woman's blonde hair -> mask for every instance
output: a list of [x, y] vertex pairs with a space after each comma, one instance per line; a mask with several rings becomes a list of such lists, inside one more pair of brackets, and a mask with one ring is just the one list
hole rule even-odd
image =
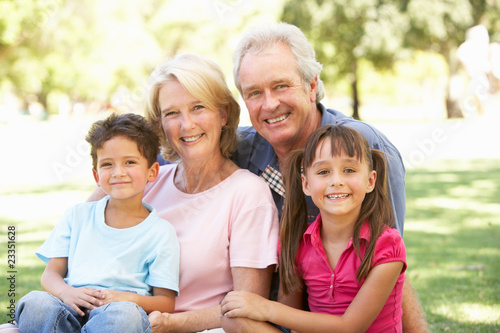
[[159, 103], [159, 91], [167, 82], [177, 81], [194, 97], [211, 109], [227, 113], [227, 123], [223, 126], [220, 141], [220, 149], [223, 156], [228, 157], [235, 151], [238, 142], [237, 129], [239, 122], [240, 108], [228, 87], [222, 70], [215, 62], [208, 58], [197, 54], [185, 53], [168, 60], [158, 66], [151, 74], [148, 81], [149, 88], [146, 105], [146, 118], [152, 122], [160, 137], [161, 153], [164, 158], [170, 161], [178, 160], [179, 156], [168, 141], [163, 128]]

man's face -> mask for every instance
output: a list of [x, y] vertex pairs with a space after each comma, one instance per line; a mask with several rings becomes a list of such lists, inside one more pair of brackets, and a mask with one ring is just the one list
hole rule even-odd
[[315, 125], [316, 100], [316, 79], [311, 82], [311, 86], [306, 90], [298, 72], [295, 59], [288, 46], [279, 44], [260, 52], [249, 52], [242, 59], [239, 72], [242, 95], [248, 110], [253, 127], [275, 148], [279, 147], [289, 149], [301, 147]]

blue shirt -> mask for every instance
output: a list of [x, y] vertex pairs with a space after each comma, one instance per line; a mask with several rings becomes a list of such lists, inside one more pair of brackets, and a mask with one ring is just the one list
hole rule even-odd
[[179, 275], [179, 245], [174, 227], [166, 221], [158, 217], [155, 211], [150, 205], [142, 203], [151, 212], [147, 218], [139, 224], [130, 228], [118, 229], [108, 226], [104, 220], [104, 213], [109, 197], [109, 195], [99, 201], [77, 204], [66, 212], [54, 229], [49, 237], [36, 252], [37, 256], [47, 263], [49, 259], [61, 257], [68, 258], [68, 270], [65, 280], [67, 284], [76, 287], [88, 287], [98, 289], [108, 289], [132, 292], [148, 296], [152, 295], [152, 287], [158, 287], [172, 290], [178, 293]]
[[[396, 227], [402, 238], [406, 207], [405, 184], [405, 168], [400, 153], [393, 144], [389, 141], [385, 135], [369, 124], [356, 120], [332, 109], [326, 109], [320, 102], [317, 106], [322, 115], [321, 125], [343, 125], [351, 127], [359, 131], [367, 140], [371, 148], [381, 150], [387, 154], [386, 158], [388, 167], [388, 181], [390, 196], [395, 213], [396, 223]], [[237, 149], [232, 158], [239, 167], [247, 169], [253, 173], [260, 176], [269, 164], [278, 171], [279, 169], [278, 160], [273, 148], [252, 126], [239, 128], [240, 142]], [[319, 209], [314, 204], [309, 196], [305, 196], [308, 209], [309, 222], [313, 222], [319, 213]], [[281, 217], [283, 203], [283, 197], [274, 191], [272, 191], [274, 201]]]

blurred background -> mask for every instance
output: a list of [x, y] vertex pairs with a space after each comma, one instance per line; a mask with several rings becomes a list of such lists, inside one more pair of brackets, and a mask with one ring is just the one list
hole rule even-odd
[[[150, 72], [164, 59], [182, 52], [194, 52], [209, 56], [222, 67], [229, 85], [242, 106], [241, 125], [249, 125], [249, 118], [232, 80], [232, 52], [243, 33], [252, 26], [281, 21], [298, 25], [314, 46], [318, 59], [324, 65], [321, 77], [326, 87], [325, 105], [372, 124], [385, 133], [401, 152], [407, 169], [408, 212], [404, 230], [409, 256], [408, 276], [413, 280], [433, 331], [472, 332], [500, 332], [500, 150], [497, 146], [500, 136], [500, 0], [133, 0], [111, 1], [83, 0], [0, 0], [0, 182], [1, 266], [5, 262], [7, 226], [16, 225], [20, 243], [16, 254], [25, 273], [19, 275], [20, 295], [38, 286], [43, 265], [32, 255], [66, 208], [87, 198], [94, 187], [88, 146], [84, 138], [91, 123], [113, 112], [143, 113], [142, 105]], [[0, 302], [5, 309], [3, 292]]]

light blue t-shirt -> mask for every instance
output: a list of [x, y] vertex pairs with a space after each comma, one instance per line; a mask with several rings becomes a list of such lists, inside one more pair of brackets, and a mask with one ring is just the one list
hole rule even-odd
[[104, 212], [109, 196], [98, 201], [78, 204], [67, 211], [58, 223], [49, 237], [36, 252], [37, 256], [46, 263], [51, 258], [68, 257], [68, 272], [65, 280], [67, 284], [76, 287], [86, 287], [134, 292], [141, 295], [151, 296], [153, 286], [173, 290], [178, 294], [179, 288], [179, 245], [174, 227], [168, 222], [158, 217], [155, 210], [148, 204], [142, 203], [151, 213], [144, 221], [133, 227], [122, 229], [113, 228], [105, 224]]

